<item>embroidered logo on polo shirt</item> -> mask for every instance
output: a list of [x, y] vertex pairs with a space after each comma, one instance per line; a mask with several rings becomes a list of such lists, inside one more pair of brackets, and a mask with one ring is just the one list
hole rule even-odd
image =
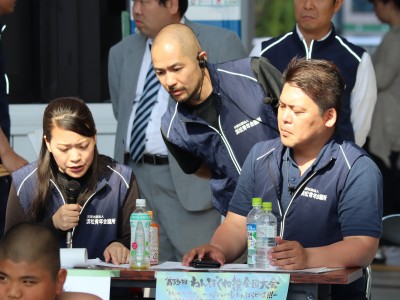
[[258, 119], [252, 120], [245, 120], [235, 125], [234, 128], [236, 135], [238, 135], [255, 126], [260, 124], [261, 120], [261, 117], [256, 118]]
[[302, 196], [313, 199], [318, 200], [325, 201], [327, 200], [327, 196], [328, 195], [322, 194], [317, 190], [312, 188], [307, 187], [306, 186], [301, 195]]
[[104, 218], [104, 216], [102, 215], [88, 215], [86, 220], [86, 224], [89, 225], [114, 225], [116, 222], [116, 218]]

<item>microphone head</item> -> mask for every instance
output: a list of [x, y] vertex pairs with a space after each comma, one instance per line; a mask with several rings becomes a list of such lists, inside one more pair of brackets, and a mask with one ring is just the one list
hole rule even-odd
[[79, 195], [80, 191], [80, 184], [79, 182], [75, 180], [72, 180], [68, 182], [66, 189], [67, 203], [69, 204], [73, 204], [77, 203], [77, 199]]

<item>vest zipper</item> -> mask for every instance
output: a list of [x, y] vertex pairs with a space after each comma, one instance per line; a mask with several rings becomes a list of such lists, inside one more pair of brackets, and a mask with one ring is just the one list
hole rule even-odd
[[306, 59], [311, 59], [312, 57], [312, 53], [314, 40], [312, 40], [310, 44], [310, 48], [308, 48], [307, 44], [304, 38], [303, 41], [302, 41], [305, 48], [306, 55]]
[[284, 226], [286, 215], [292, 203], [292, 202], [297, 195], [298, 193], [303, 187], [306, 184], [316, 175], [318, 171], [316, 171], [308, 177], [296, 190], [290, 201], [288, 206], [283, 216], [281, 223], [281, 228], [280, 237], [283, 238], [284, 230]]
[[228, 151], [230, 157], [239, 175], [241, 174], [241, 167], [236, 158], [233, 150], [223, 132], [220, 120], [220, 116], [218, 116], [218, 122], [220, 129], [221, 127], [221, 131], [220, 133], [217, 129], [210, 125], [205, 123], [193, 120], [187, 119], [183, 119], [181, 120], [187, 123], [194, 123], [203, 125], [207, 126], [214, 131], [220, 136]]
[[[208, 127], [215, 131], [220, 136], [228, 151], [230, 157], [239, 175], [241, 174], [241, 168], [239, 163], [238, 163], [236, 158], [231, 147], [222, 130], [220, 132], [215, 128], [209, 125], [208, 126]], [[218, 121], [221, 127], [220, 120], [220, 118]]]

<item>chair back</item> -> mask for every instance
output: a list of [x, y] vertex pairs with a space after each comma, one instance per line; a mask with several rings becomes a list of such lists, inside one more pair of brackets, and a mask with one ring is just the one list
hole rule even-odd
[[382, 219], [382, 234], [381, 239], [385, 242], [400, 246], [400, 214], [393, 214], [385, 216]]

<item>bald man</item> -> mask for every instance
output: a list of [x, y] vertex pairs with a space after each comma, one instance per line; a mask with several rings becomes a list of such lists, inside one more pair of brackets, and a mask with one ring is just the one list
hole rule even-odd
[[[209, 57], [210, 62], [219, 63], [248, 56], [236, 32], [215, 26], [210, 26], [190, 21], [185, 15], [189, 4], [189, 0], [148, 0], [146, 1], [133, 1], [132, 12], [137, 30], [135, 34], [128, 36], [112, 47], [109, 52], [108, 74], [110, 95], [117, 124], [114, 157], [118, 161], [132, 167], [135, 173], [141, 197], [146, 199], [147, 207], [154, 212], [154, 219], [160, 225], [159, 254], [159, 261], [180, 261], [185, 253], [195, 245], [209, 240], [221, 221], [220, 214], [212, 206], [212, 197], [207, 180], [183, 172], [166, 147], [160, 132], [161, 117], [173, 101], [160, 85], [149, 89], [145, 88], [147, 74], [151, 64], [150, 46], [159, 30], [168, 24], [183, 23], [191, 27], [206, 50], [213, 53]], [[147, 99], [151, 97], [155, 101], [151, 108], [141, 104], [140, 99]], [[138, 132], [144, 135], [144, 140], [137, 137]], [[150, 114], [148, 121], [142, 122]], [[149, 78], [154, 79], [152, 71]], [[192, 224], [189, 226], [181, 226], [188, 223]]]
[[258, 142], [279, 137], [274, 106], [277, 102], [281, 87], [281, 74], [264, 58], [247, 58], [219, 64], [207, 64], [207, 53], [202, 48], [191, 28], [183, 24], [172, 24], [164, 27], [158, 34], [153, 42], [152, 53], [153, 66], [160, 82], [176, 103], [170, 106], [162, 118], [161, 128], [162, 134], [168, 148], [186, 174], [195, 174], [201, 177], [210, 179], [214, 205], [222, 215], [226, 215], [230, 199], [234, 191], [244, 161], [252, 146]]
[[0, 242], [0, 299], [49, 300], [99, 300], [99, 297], [85, 293], [63, 292], [63, 287], [67, 274], [66, 270], [60, 268], [60, 261], [58, 240], [50, 230], [46, 226], [35, 224], [21, 223], [8, 230]]

